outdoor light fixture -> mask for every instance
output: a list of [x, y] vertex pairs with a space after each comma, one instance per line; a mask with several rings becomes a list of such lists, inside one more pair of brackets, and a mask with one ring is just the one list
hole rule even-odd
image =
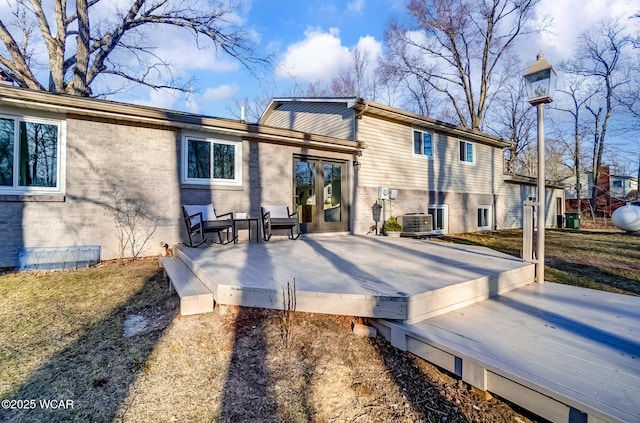
[[533, 105], [550, 103], [554, 100], [552, 98], [555, 91], [555, 86], [557, 75], [554, 69], [546, 60], [541, 53], [538, 53], [536, 62], [532, 63], [526, 73], [523, 75], [525, 79], [529, 103]]
[[537, 223], [538, 229], [537, 233], [536, 264], [536, 281], [544, 284], [545, 240], [545, 161], [544, 118], [544, 104], [551, 103], [555, 88], [557, 74], [553, 68], [544, 58], [542, 54], [538, 54], [536, 62], [532, 63], [527, 71], [524, 75], [528, 96], [528, 100], [531, 105], [537, 107], [537, 131], [538, 147], [537, 210]]
[[353, 161], [353, 166], [356, 172], [358, 172], [359, 171], [361, 167], [361, 164], [357, 159]]

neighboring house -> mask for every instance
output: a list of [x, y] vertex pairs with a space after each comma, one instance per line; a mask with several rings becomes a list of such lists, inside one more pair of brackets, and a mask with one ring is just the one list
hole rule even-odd
[[[610, 173], [610, 168], [607, 164], [600, 167], [600, 173], [597, 186], [597, 198], [598, 210], [609, 217], [618, 208], [628, 202], [637, 199], [638, 182], [637, 178], [620, 175], [614, 175]], [[590, 209], [589, 201], [591, 200], [593, 191], [593, 172], [589, 171], [580, 174], [581, 186], [580, 195], [583, 203], [581, 209], [585, 211]], [[576, 179], [575, 174], [562, 180], [561, 183], [566, 186], [566, 209], [570, 211], [577, 210]]]
[[[177, 244], [186, 238], [180, 205], [213, 203], [218, 213], [239, 211], [258, 217], [262, 204], [284, 204], [299, 210], [305, 232], [335, 232], [368, 233], [374, 223], [372, 207], [379, 201], [385, 204], [385, 216], [420, 212], [433, 214], [435, 232], [443, 233], [521, 227], [524, 200], [535, 196], [535, 185], [503, 174], [503, 140], [360, 99], [274, 99], [258, 125], [155, 108], [21, 89], [0, 83], [0, 240], [0, 268], [17, 266], [20, 249], [31, 248], [97, 246], [101, 259], [119, 258], [121, 245], [114, 214], [140, 210], [146, 216], [138, 224], [138, 230], [155, 229], [140, 255], [157, 255], [160, 241]], [[563, 193], [551, 186], [547, 196], [549, 227], [556, 221], [555, 198]], [[398, 196], [393, 200], [379, 200], [380, 185], [390, 187]]]
[[[265, 126], [273, 126], [336, 137], [359, 142], [365, 146], [357, 162], [351, 208], [351, 226], [354, 233], [368, 233], [374, 224], [372, 208], [377, 201], [384, 206], [383, 216], [423, 213], [431, 213], [433, 229], [436, 233], [450, 233], [523, 227], [523, 202], [536, 196], [536, 180], [506, 175], [503, 171], [504, 151], [510, 144], [501, 139], [358, 98], [274, 98], [258, 123]], [[308, 154], [294, 157], [294, 163], [298, 177], [295, 182], [296, 204], [309, 230], [323, 230], [331, 225], [315, 197], [319, 188], [308, 188], [329, 183], [327, 178], [331, 173], [324, 160]], [[547, 186], [547, 226], [555, 226], [559, 215], [564, 213], [564, 190], [558, 186]], [[383, 187], [387, 187], [398, 197], [390, 200], [380, 200]], [[328, 200], [325, 194], [324, 210], [335, 204], [335, 199]]]

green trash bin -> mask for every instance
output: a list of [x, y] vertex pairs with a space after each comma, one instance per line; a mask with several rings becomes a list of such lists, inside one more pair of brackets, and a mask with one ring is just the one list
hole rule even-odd
[[580, 217], [581, 217], [579, 213], [565, 213], [566, 219], [566, 228], [573, 229], [579, 229], [580, 227]]

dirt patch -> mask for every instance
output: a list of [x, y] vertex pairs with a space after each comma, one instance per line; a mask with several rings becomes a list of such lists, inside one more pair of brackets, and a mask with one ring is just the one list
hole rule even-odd
[[118, 415], [120, 421], [135, 421], [167, 418], [172, 421], [341, 422], [527, 422], [531, 420], [497, 399], [485, 400], [482, 395], [457, 379], [416, 357], [393, 348], [382, 337], [371, 338], [354, 335], [351, 327], [360, 320], [349, 317], [301, 313], [294, 313], [290, 346], [285, 348], [281, 319], [277, 311], [232, 307], [228, 314], [220, 317], [217, 312], [206, 315], [184, 317], [175, 321], [157, 348]]

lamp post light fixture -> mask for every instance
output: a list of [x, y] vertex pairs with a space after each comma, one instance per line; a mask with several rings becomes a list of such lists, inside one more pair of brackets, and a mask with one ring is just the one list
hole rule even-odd
[[537, 236], [536, 263], [536, 281], [544, 284], [545, 238], [545, 150], [544, 127], [544, 105], [553, 101], [552, 97], [554, 93], [557, 74], [553, 68], [544, 58], [542, 54], [538, 54], [536, 62], [532, 63], [527, 71], [524, 75], [527, 91], [529, 104], [537, 107], [538, 173], [537, 182], [537, 223], [538, 227]]

